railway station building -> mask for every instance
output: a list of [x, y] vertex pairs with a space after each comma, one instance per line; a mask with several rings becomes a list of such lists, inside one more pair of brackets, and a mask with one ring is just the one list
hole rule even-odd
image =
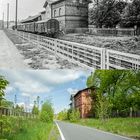
[[95, 92], [95, 88], [93, 87], [90, 88], [88, 88], [78, 91], [75, 95], [71, 95], [71, 99], [70, 97], [71, 102], [70, 105], [71, 109], [78, 109], [80, 112], [80, 117], [83, 118], [88, 118], [93, 116], [93, 115], [92, 111], [93, 113], [92, 102], [93, 104], [91, 96], [91, 92]]
[[43, 6], [46, 10], [46, 19], [49, 19], [53, 18], [58, 20], [60, 24], [60, 30], [62, 30], [66, 33], [71, 32], [75, 32], [77, 30], [88, 29], [88, 6], [91, 1], [89, 0], [58, 0], [54, 1], [50, 0], [46, 0], [44, 6]]

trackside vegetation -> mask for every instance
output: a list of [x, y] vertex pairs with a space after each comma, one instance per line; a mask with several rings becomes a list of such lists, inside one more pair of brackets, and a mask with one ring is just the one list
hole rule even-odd
[[[39, 109], [40, 101], [40, 97], [38, 96], [34, 102], [34, 106], [33, 107], [32, 112], [26, 112], [23, 107], [17, 106], [19, 105], [14, 105], [14, 103], [10, 102], [5, 99], [4, 100], [5, 93], [4, 91], [9, 83], [3, 76], [0, 76], [0, 139], [11, 140], [57, 140], [57, 138], [59, 135], [57, 128], [53, 122], [54, 114], [52, 103], [48, 100], [42, 103], [40, 107], [41, 109], [42, 110]], [[15, 113], [7, 113], [10, 112], [12, 111]]]

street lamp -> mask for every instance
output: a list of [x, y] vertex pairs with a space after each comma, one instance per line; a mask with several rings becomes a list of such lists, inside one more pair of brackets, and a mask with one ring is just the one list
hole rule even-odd
[[16, 9], [15, 22], [15, 29], [17, 29], [17, 22], [18, 10], [18, 0], [16, 0]]

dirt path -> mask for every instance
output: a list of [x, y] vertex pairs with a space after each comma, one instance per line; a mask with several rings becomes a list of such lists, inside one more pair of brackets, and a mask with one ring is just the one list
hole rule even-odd
[[9, 39], [1, 29], [0, 32], [0, 68], [16, 69], [25, 69], [29, 67], [24, 63], [24, 60], [21, 54], [20, 54], [15, 46]]

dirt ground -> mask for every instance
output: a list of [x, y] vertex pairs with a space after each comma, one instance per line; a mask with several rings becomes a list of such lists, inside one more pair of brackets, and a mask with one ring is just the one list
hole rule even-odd
[[14, 37], [10, 32], [6, 31], [5, 32], [10, 39], [15, 45], [17, 49], [18, 49], [20, 53], [24, 58], [24, 62], [30, 67], [34, 69], [45, 69], [49, 70], [56, 69], [81, 69], [79, 68], [81, 67], [76, 64], [74, 64], [66, 60], [64, 60], [58, 57], [54, 56], [55, 55], [49, 52], [43, 48], [38, 47], [26, 41], [21, 40], [20, 38], [14, 35]]

